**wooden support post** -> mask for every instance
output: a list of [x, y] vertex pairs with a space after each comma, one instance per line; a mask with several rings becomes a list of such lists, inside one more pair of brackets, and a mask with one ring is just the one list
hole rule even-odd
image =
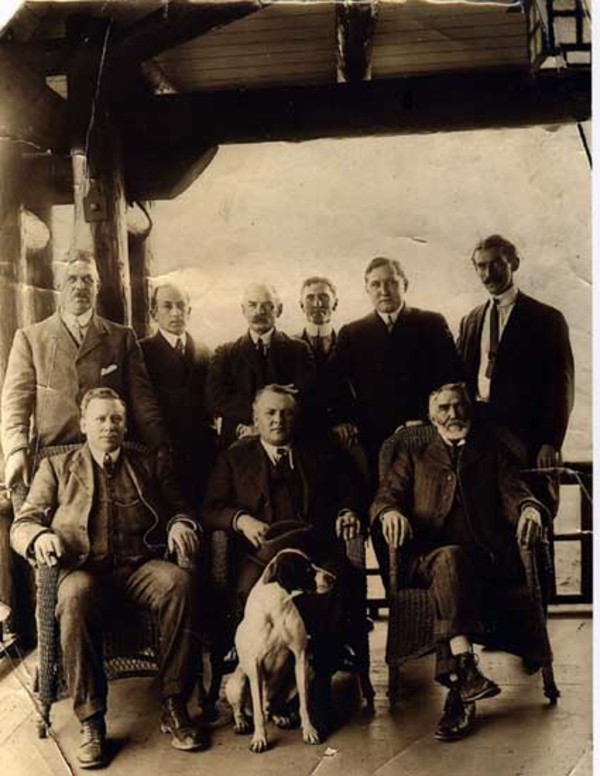
[[77, 47], [67, 75], [74, 191], [74, 247], [91, 250], [96, 258], [100, 275], [101, 285], [98, 302], [99, 311], [109, 319], [128, 324], [131, 320], [130, 276], [127, 247], [125, 192], [120, 140], [111, 115], [111, 89], [116, 88], [116, 82], [111, 80], [106, 65], [111, 37], [111, 23], [88, 17], [72, 17], [68, 20], [67, 37]]
[[[20, 155], [16, 144], [8, 140], [0, 140], [0, 352], [0, 387], [3, 382], [10, 350], [15, 332], [18, 327], [18, 293], [17, 270], [21, 257], [21, 227], [20, 223], [21, 201]], [[0, 450], [0, 465], [3, 469], [2, 454]]]
[[378, 0], [344, 0], [336, 6], [336, 16], [337, 68], [338, 82], [358, 82], [371, 79], [371, 58], [378, 7]]
[[137, 204], [129, 210], [128, 227], [128, 244], [131, 284], [131, 300], [132, 316], [131, 325], [139, 339], [150, 334], [149, 291], [150, 264], [152, 257], [151, 248], [149, 239], [152, 227], [152, 222], [148, 213], [149, 203]]
[[51, 231], [52, 209], [50, 204], [36, 206], [34, 210], [26, 210], [22, 212], [22, 244], [21, 261], [19, 269], [20, 307], [19, 319], [20, 325], [27, 325], [44, 319], [55, 311], [58, 295], [54, 289], [53, 256], [53, 247]]

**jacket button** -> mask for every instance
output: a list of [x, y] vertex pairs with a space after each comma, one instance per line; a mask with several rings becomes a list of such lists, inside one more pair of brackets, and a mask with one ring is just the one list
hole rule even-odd
[[453, 475], [452, 474], [448, 474], [447, 476], [447, 480], [450, 481], [453, 479]]

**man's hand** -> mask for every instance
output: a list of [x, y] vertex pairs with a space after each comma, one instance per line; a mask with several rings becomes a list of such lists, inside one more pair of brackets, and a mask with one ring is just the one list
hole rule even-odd
[[6, 488], [9, 490], [18, 484], [22, 482], [28, 487], [30, 484], [30, 460], [28, 452], [23, 448], [12, 453], [7, 460], [5, 464], [5, 480]]
[[405, 544], [412, 536], [412, 529], [407, 518], [399, 512], [395, 510], [388, 510], [381, 515], [380, 519], [382, 527], [382, 532], [385, 539], [389, 546], [396, 548]]
[[532, 547], [542, 537], [543, 526], [541, 513], [536, 507], [529, 505], [524, 508], [520, 515], [517, 527], [517, 539], [520, 544], [528, 548]]
[[342, 423], [333, 427], [332, 431], [343, 449], [348, 449], [358, 442], [358, 430], [355, 424], [349, 423]]
[[353, 512], [348, 510], [337, 517], [335, 529], [337, 537], [344, 540], [351, 540], [357, 537], [361, 531], [361, 525], [359, 517]]
[[39, 535], [34, 541], [33, 549], [35, 554], [35, 558], [38, 565], [56, 566], [59, 560], [63, 555], [63, 545], [61, 539], [56, 533], [46, 532]]
[[269, 527], [267, 524], [247, 514], [238, 515], [236, 527], [255, 548], [260, 548], [263, 543], [265, 534]]
[[236, 426], [236, 438], [240, 439], [257, 435], [257, 431], [253, 425], [248, 425], [241, 423]]
[[196, 531], [189, 525], [182, 521], [176, 521], [171, 527], [168, 534], [167, 545], [169, 553], [175, 553], [178, 564], [185, 566], [192, 564], [199, 550], [199, 540]]
[[558, 466], [560, 462], [560, 457], [559, 452], [552, 446], [548, 444], [543, 444], [540, 448], [536, 460], [536, 466], [539, 468], [552, 468]]

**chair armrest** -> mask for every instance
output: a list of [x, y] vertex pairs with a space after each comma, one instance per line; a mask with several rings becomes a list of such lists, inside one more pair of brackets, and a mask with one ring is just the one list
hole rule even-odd
[[229, 537], [225, 531], [218, 529], [211, 532], [210, 537], [211, 546], [210, 551], [211, 581], [216, 590], [228, 590], [230, 577], [229, 568]]
[[365, 536], [359, 535], [354, 538], [344, 540], [346, 556], [351, 564], [356, 568], [362, 571], [366, 570], [366, 555]]

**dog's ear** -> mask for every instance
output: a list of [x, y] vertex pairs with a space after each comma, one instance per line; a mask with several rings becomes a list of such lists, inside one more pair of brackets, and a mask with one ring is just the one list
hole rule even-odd
[[263, 579], [263, 583], [276, 582], [290, 594], [294, 591], [309, 592], [314, 591], [316, 585], [315, 580], [315, 576], [312, 566], [308, 560], [300, 555], [294, 554], [284, 554], [277, 557], [265, 571]]
[[278, 581], [278, 574], [279, 558], [275, 557], [274, 559], [270, 561], [263, 573], [263, 583], [266, 584]]

